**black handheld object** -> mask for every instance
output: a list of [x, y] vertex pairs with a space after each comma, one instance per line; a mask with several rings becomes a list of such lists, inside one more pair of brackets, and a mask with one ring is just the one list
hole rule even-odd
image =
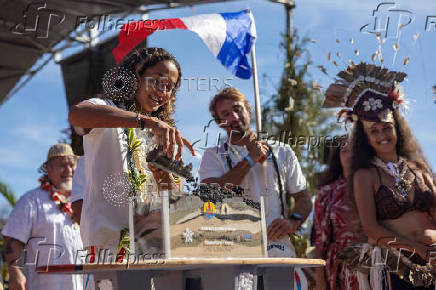
[[153, 166], [175, 175], [179, 177], [184, 178], [189, 182], [194, 181], [191, 171], [192, 171], [192, 164], [184, 165], [183, 161], [178, 161], [171, 159], [170, 160], [162, 150], [162, 146], [158, 146], [148, 153], [146, 159], [147, 163], [149, 163]]

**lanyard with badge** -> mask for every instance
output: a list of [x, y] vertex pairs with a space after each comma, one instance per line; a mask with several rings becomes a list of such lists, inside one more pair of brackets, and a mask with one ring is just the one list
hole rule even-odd
[[[279, 188], [279, 197], [281, 205], [281, 213], [284, 218], [285, 216], [285, 208], [283, 200], [283, 187], [280, 174], [278, 165], [277, 160], [273, 152], [271, 147], [268, 145], [269, 150], [268, 151], [268, 157], [270, 154], [274, 165], [274, 168], [277, 175], [277, 177]], [[233, 153], [240, 159], [240, 157], [238, 153], [226, 142], [225, 144], [224, 142], [224, 147], [227, 153], [226, 155], [225, 153], [227, 163], [230, 170], [233, 168], [231, 159], [229, 153], [229, 147], [230, 147]], [[267, 182], [265, 179], [265, 188], [267, 188]], [[266, 179], [266, 174], [264, 174], [264, 178]]]

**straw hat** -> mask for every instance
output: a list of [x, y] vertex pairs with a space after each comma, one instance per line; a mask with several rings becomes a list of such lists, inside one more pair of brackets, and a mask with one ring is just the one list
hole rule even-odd
[[46, 161], [49, 161], [50, 159], [55, 157], [70, 156], [76, 157], [70, 145], [69, 144], [61, 143], [62, 144], [57, 144], [52, 146], [49, 150]]

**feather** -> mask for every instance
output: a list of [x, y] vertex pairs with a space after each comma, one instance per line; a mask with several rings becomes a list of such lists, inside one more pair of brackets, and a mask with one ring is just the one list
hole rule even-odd
[[324, 74], [328, 76], [327, 70], [323, 67], [325, 66], [319, 65], [316, 67], [321, 70]]
[[327, 97], [332, 97], [332, 96], [337, 98], [340, 100], [344, 97], [347, 91], [347, 86], [344, 86], [336, 84], [331, 84], [326, 91], [326, 93], [325, 93]]
[[297, 81], [294, 79], [289, 78], [288, 80], [291, 86], [296, 86], [297, 85]]
[[313, 82], [312, 85], [312, 89], [316, 91], [321, 92], [322, 86], [318, 83]]
[[407, 74], [403, 72], [398, 72], [395, 78], [396, 83], [397, 82], [401, 82], [406, 78]]
[[294, 108], [295, 101], [294, 100], [291, 95], [289, 98], [289, 106], [284, 109], [286, 111], [292, 111]]
[[433, 88], [433, 97], [435, 104], [436, 102], [436, 85], [434, 85]]
[[379, 32], [377, 32], [376, 35], [377, 40], [380, 42], [381, 42], [381, 33]]
[[324, 100], [323, 107], [326, 108], [330, 108], [341, 107], [342, 101], [342, 97], [334, 96], [326, 96], [326, 99]]
[[337, 76], [345, 80], [349, 83], [351, 83], [353, 80], [354, 79], [352, 74], [349, 71], [345, 70], [346, 71], [342, 71], [337, 74]]
[[381, 54], [381, 52], [378, 56], [380, 63], [383, 63], [383, 59]]

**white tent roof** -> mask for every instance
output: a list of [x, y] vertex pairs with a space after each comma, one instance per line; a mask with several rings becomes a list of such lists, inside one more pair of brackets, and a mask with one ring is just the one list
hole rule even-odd
[[[48, 0], [38, 3], [30, 3], [25, 0], [0, 0], [0, 48], [0, 105], [30, 79], [40, 68], [32, 68], [38, 59], [46, 53], [54, 54], [58, 49], [57, 45], [64, 40], [71, 40], [69, 44], [78, 40], [76, 27], [81, 20], [102, 15], [145, 13], [154, 10], [171, 8], [195, 4], [226, 1], [214, 0], [210, 1], [204, 0], [182, 0], [178, 1], [138, 0], [85, 0], [79, 1], [57, 0]], [[21, 83], [16, 86], [22, 77]], [[141, 10], [144, 5], [148, 5]]]

